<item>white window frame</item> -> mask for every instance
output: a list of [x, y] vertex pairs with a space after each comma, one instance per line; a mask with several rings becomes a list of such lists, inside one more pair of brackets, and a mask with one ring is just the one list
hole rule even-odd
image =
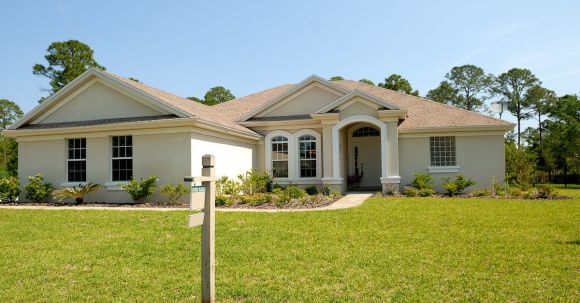
[[[110, 168], [109, 173], [110, 171], [110, 178], [111, 182], [106, 184], [108, 186], [117, 187], [118, 184], [122, 184], [130, 182], [128, 181], [114, 181], [113, 178], [113, 161], [116, 160], [121, 160], [128, 159], [132, 160], [132, 165], [133, 177], [134, 179], [134, 143], [133, 139], [134, 139], [132, 135], [116, 135], [110, 137]], [[131, 137], [132, 144], [130, 146], [131, 148], [131, 152], [132, 156], [130, 157], [114, 157], [113, 152], [113, 138], [116, 137]]]
[[[428, 167], [428, 171], [431, 173], [453, 173], [458, 172], [460, 168], [457, 164], [458, 159], [457, 158], [457, 136], [429, 136], [428, 139], [429, 161], [430, 165]], [[453, 138], [453, 148], [452, 152], [454, 153], [453, 158], [454, 156], [455, 165], [433, 165], [433, 160], [431, 148], [431, 144], [432, 138], [436, 137], [444, 137]]]
[[[85, 175], [85, 181], [70, 181], [69, 178], [69, 163], [72, 162], [77, 162], [84, 161], [85, 163], [85, 174], [86, 174], [88, 170], [87, 163], [87, 139], [85, 138], [77, 137], [75, 138], [67, 138], [65, 141], [66, 147], [65, 145], [66, 155], [66, 167], [65, 172], [66, 176], [65, 178], [66, 182], [62, 183], [61, 186], [75, 186], [81, 184], [86, 184], [86, 179], [89, 177]], [[85, 141], [85, 157], [82, 159], [70, 159], [69, 156], [70, 149], [69, 146], [69, 140], [76, 140], [79, 139], [84, 139]]]
[[[294, 151], [296, 154], [296, 160], [294, 165], [296, 173], [296, 179], [305, 180], [320, 179], [322, 175], [321, 152], [321, 134], [311, 129], [304, 129], [294, 134], [295, 146]], [[300, 159], [300, 137], [304, 136], [309, 135], [315, 137], [316, 151], [316, 158], [314, 159], [316, 162], [316, 177], [301, 177], [300, 163], [302, 159]]]
[[278, 130], [270, 133], [266, 135], [265, 139], [266, 159], [266, 168], [269, 173], [273, 176], [272, 157], [272, 139], [278, 136], [286, 137], [288, 140], [288, 178], [273, 178], [274, 181], [285, 181], [290, 180], [295, 178], [295, 169], [294, 162], [295, 164], [294, 143], [293, 135], [285, 131]]

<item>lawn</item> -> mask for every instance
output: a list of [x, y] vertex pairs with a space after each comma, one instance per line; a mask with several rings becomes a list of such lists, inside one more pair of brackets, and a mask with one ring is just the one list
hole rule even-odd
[[[543, 201], [421, 198], [369, 199], [359, 208], [335, 211], [295, 213], [217, 213], [217, 296], [220, 302], [410, 302], [417, 301], [440, 302], [578, 302], [580, 295], [580, 200]], [[182, 302], [199, 300], [200, 288], [199, 228], [190, 230], [185, 228], [187, 212], [40, 210], [0, 210], [0, 302]]]

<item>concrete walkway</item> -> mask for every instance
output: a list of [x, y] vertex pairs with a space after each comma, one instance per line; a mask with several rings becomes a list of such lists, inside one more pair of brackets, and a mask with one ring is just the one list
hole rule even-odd
[[318, 208], [302, 209], [253, 209], [231, 208], [216, 208], [217, 211], [224, 212], [295, 212], [318, 211], [344, 209], [351, 208], [359, 206], [367, 199], [373, 195], [372, 193], [363, 193], [355, 192], [353, 193], [348, 193], [342, 198], [330, 205], [323, 207]]
[[[330, 205], [321, 208], [301, 209], [245, 209], [223, 208], [216, 208], [217, 211], [224, 212], [293, 212], [316, 211], [343, 209], [355, 207], [359, 206], [368, 198], [373, 195], [370, 193], [347, 193], [347, 195]], [[105, 210], [128, 211], [183, 211], [189, 209], [183, 208], [150, 208], [128, 207], [117, 207], [95, 206], [34, 206], [26, 205], [4, 206], [0, 205], [0, 209], [26, 209], [37, 210], [41, 209], [46, 210]]]

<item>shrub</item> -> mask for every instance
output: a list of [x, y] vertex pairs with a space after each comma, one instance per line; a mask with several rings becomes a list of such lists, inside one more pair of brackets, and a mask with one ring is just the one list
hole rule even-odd
[[151, 196], [156, 190], [156, 183], [159, 179], [155, 176], [151, 176], [147, 178], [137, 181], [133, 179], [126, 184], [121, 185], [121, 188], [127, 191], [127, 192], [135, 203], [140, 203]]
[[88, 183], [86, 184], [79, 184], [78, 186], [66, 187], [60, 187], [53, 192], [52, 194], [54, 198], [61, 202], [66, 199], [73, 199], [76, 204], [80, 204], [84, 202], [84, 197], [89, 194], [93, 192], [98, 191], [101, 187], [101, 185], [93, 183]]
[[240, 199], [240, 203], [244, 204], [248, 204], [254, 206], [258, 206], [267, 203], [272, 202], [272, 195], [267, 193], [257, 193], [253, 195], [243, 196]]
[[47, 198], [48, 198], [54, 187], [49, 183], [44, 182], [44, 179], [42, 174], [39, 173], [34, 176], [28, 176], [28, 183], [25, 188], [25, 193], [26, 191], [25, 197], [29, 200], [37, 203], [42, 202]]
[[317, 186], [313, 185], [312, 185], [305, 188], [306, 193], [311, 196], [319, 194], [320, 192]]
[[234, 204], [234, 202], [235, 202], [233, 198], [223, 195], [217, 195], [215, 199], [215, 205], [218, 206], [230, 206]]
[[240, 190], [240, 185], [237, 181], [230, 179], [226, 176], [223, 176], [216, 181], [216, 195], [232, 195], [234, 196], [239, 194]]
[[508, 188], [506, 191], [507, 195], [511, 196], [512, 197], [522, 197], [523, 193], [523, 191], [519, 188]]
[[183, 197], [190, 192], [190, 189], [183, 183], [179, 183], [175, 185], [173, 184], [169, 184], [165, 185], [160, 188], [160, 192], [165, 196], [167, 197], [169, 203], [172, 204], [178, 204]]
[[540, 185], [538, 186], [537, 187], [537, 198], [546, 199], [550, 198], [554, 198], [558, 196], [558, 194], [556, 190], [552, 186], [546, 185]]
[[415, 197], [419, 195], [419, 191], [416, 188], [412, 187], [410, 188], [405, 188], [402, 193], [404, 195], [410, 197]]
[[331, 191], [329, 195], [332, 199], [337, 199], [342, 197], [344, 195], [340, 192], [336, 191]]
[[277, 183], [276, 183], [274, 184], [273, 184], [272, 188], [272, 192], [276, 191], [277, 190], [281, 190], [285, 189], [285, 186], [283, 186]]
[[240, 182], [240, 189], [244, 195], [251, 195], [257, 193], [265, 193], [268, 188], [268, 184], [272, 182], [272, 178], [267, 172], [256, 170], [252, 170], [243, 174], [237, 175]]
[[296, 186], [289, 186], [285, 188], [283, 192], [286, 195], [292, 199], [299, 199], [305, 196], [306, 195], [306, 191]]
[[491, 196], [491, 191], [487, 189], [478, 189], [480, 190], [475, 190], [471, 192], [471, 195], [475, 197], [480, 197]]
[[20, 184], [18, 179], [14, 177], [7, 177], [5, 178], [0, 179], [0, 198], [3, 202], [4, 201], [14, 202], [20, 194], [21, 192], [20, 187], [19, 189]]
[[277, 196], [277, 197], [274, 201], [276, 206], [279, 207], [289, 203], [292, 199], [285, 191], [281, 191], [281, 194]]
[[424, 174], [418, 173], [414, 175], [414, 178], [411, 183], [414, 188], [418, 190], [427, 189], [433, 189], [434, 187], [432, 176], [428, 174]]
[[432, 189], [426, 188], [418, 191], [419, 196], [423, 197], [427, 197], [431, 196], [436, 192]]
[[464, 189], [470, 186], [472, 186], [476, 184], [471, 178], [467, 178], [460, 174], [459, 173], [454, 181], [452, 181], [448, 178], [442, 178], [443, 184], [443, 186], [450, 196], [458, 195], [459, 194], [463, 193]]

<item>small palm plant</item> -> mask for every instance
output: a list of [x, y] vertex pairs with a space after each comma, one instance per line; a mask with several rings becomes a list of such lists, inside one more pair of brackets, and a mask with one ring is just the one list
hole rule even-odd
[[80, 204], [84, 202], [84, 197], [89, 194], [93, 192], [98, 191], [101, 187], [101, 185], [93, 183], [88, 183], [84, 184], [79, 184], [78, 186], [68, 187], [60, 187], [52, 193], [53, 197], [61, 202], [66, 199], [74, 199], [76, 204]]

